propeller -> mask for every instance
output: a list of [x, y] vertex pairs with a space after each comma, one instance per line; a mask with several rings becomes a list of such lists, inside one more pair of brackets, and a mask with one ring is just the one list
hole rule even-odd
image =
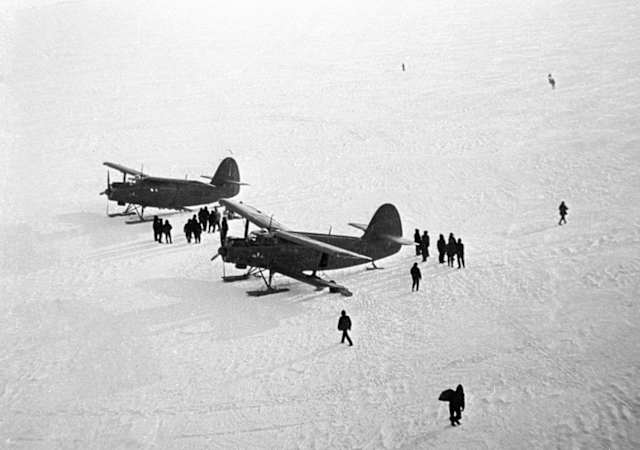
[[[109, 197], [111, 193], [110, 174], [109, 170], [108, 172], [107, 170], [107, 186], [105, 190], [99, 193], [101, 194], [98, 195], [107, 195], [107, 197]], [[106, 214], [108, 217], [109, 213], [109, 200], [107, 200], [106, 210]]]
[[107, 173], [107, 186], [105, 190], [99, 193], [101, 194], [98, 195], [105, 195], [105, 193], [108, 197], [111, 193], [110, 174], [108, 170]]

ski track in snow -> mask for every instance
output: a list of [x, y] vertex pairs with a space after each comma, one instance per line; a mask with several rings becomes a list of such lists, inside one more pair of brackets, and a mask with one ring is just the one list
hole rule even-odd
[[[640, 13], [637, 2], [622, 0], [607, 2], [405, 2], [401, 8], [382, 2], [295, 7], [289, 3], [227, 5], [214, 10], [208, 5], [94, 4], [35, 1], [7, 8], [0, 25], [0, 95], [7, 107], [1, 138], [0, 206], [6, 213], [0, 232], [0, 448], [640, 448], [640, 306], [640, 139], [637, 128], [640, 62], [635, 19]], [[103, 216], [104, 160], [117, 161], [158, 175], [195, 178], [214, 169], [218, 160], [231, 153], [238, 161], [245, 186], [239, 197], [296, 229], [356, 235], [345, 223], [368, 221], [380, 203], [393, 202], [400, 211], [406, 237], [417, 227], [429, 229], [432, 245], [420, 292], [411, 294], [408, 270], [415, 260], [412, 246], [381, 262], [377, 272], [358, 267], [322, 274], [349, 287], [355, 295], [345, 299], [277, 275], [276, 282], [290, 291], [256, 299], [245, 293], [262, 286], [259, 277], [232, 284], [222, 283], [217, 235], [203, 234], [202, 245], [187, 244], [180, 230], [191, 213], [167, 215], [174, 227], [174, 245], [152, 243], [150, 224], [130, 225]], [[450, 269], [434, 261], [436, 239], [452, 231], [465, 242], [467, 269]], [[460, 383], [466, 388], [467, 404], [460, 427], [449, 426], [447, 404], [437, 401], [439, 392]], [[340, 344], [336, 323], [342, 308], [352, 316], [354, 348]], [[557, 203], [569, 204], [568, 225], [557, 227]], [[548, 71], [557, 77], [556, 91], [545, 84]], [[231, 234], [242, 233], [241, 221], [231, 221]]]

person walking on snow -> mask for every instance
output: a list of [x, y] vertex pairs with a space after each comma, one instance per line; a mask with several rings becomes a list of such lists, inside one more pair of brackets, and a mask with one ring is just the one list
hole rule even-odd
[[224, 245], [228, 230], [228, 225], [227, 218], [223, 216], [222, 221], [220, 228], [220, 233], [221, 245], [225, 246]]
[[171, 231], [172, 227], [169, 221], [170, 220], [165, 220], [165, 222], [163, 226], [162, 227], [162, 231], [165, 237], [165, 243], [172, 243]]
[[412, 293], [414, 290], [417, 291], [419, 290], [419, 285], [421, 277], [421, 272], [419, 266], [418, 268], [418, 263], [414, 263], [414, 264], [410, 270], [410, 272], [412, 279]]
[[450, 420], [452, 426], [460, 425], [461, 413], [465, 408], [465, 399], [463, 387], [459, 384], [456, 389], [455, 394], [449, 402]]
[[191, 242], [192, 234], [191, 220], [189, 219], [185, 224], [183, 228], [184, 234], [185, 232], [185, 237], [188, 243], [190, 243]]
[[345, 343], [345, 338], [349, 342], [349, 346], [353, 346], [352, 340], [349, 338], [348, 332], [351, 328], [351, 321], [349, 317], [343, 309], [341, 312], [341, 317], [339, 318], [338, 327], [337, 327], [339, 331], [342, 331], [342, 336], [341, 343]]
[[566, 206], [564, 201], [563, 200], [559, 206], [560, 220], [558, 224], [558, 225], [562, 225], [563, 223], [567, 223], [565, 216], [567, 215], [568, 207]]
[[444, 257], [445, 259], [447, 245], [444, 238], [443, 234], [440, 234], [439, 238], [437, 242], [437, 247], [439, 254], [439, 263], [442, 264], [444, 263]]
[[415, 229], [414, 236], [414, 241], [416, 245], [415, 247], [416, 255], [418, 257], [421, 253], [422, 242], [421, 237], [419, 230], [420, 229]]
[[160, 220], [156, 214], [153, 219], [153, 223], [154, 239], [157, 242], [162, 242], [162, 225], [161, 218]]
[[464, 258], [464, 245], [461, 240], [461, 238], [459, 238], [457, 242], [456, 255], [457, 255], [458, 269], [463, 268], [465, 267]]
[[425, 230], [422, 236], [421, 241], [422, 246], [421, 244], [422, 261], [425, 262], [430, 255], [429, 254], [430, 238], [427, 230]]
[[449, 267], [453, 267], [454, 263], [454, 259], [456, 254], [457, 248], [457, 244], [454, 236], [453, 233], [450, 233], [448, 242], [446, 247], [447, 261]]
[[555, 80], [549, 72], [548, 77], [548, 81], [552, 88], [553, 89], [555, 89]]

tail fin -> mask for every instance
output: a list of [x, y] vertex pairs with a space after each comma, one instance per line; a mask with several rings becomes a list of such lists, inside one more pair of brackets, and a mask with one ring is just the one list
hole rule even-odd
[[210, 184], [214, 185], [219, 188], [223, 189], [225, 193], [225, 197], [232, 197], [238, 194], [241, 185], [238, 165], [234, 159], [230, 157], [226, 157], [220, 164], [211, 180]]
[[399, 244], [397, 241], [402, 239], [402, 229], [400, 216], [394, 205], [390, 204], [384, 204], [378, 208], [366, 229], [362, 239], [366, 241], [372, 241], [384, 239], [393, 241]]

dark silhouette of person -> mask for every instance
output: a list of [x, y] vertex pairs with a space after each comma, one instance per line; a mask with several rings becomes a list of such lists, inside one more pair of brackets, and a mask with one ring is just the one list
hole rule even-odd
[[421, 245], [422, 261], [425, 262], [430, 255], [429, 254], [430, 238], [427, 230], [425, 230], [422, 236], [421, 241]]
[[208, 219], [208, 233], [215, 232], [216, 222], [216, 218], [217, 210], [215, 209], [211, 211], [210, 212]]
[[353, 346], [352, 340], [349, 338], [348, 332], [351, 328], [351, 320], [344, 310], [341, 311], [341, 316], [338, 323], [338, 330], [342, 331], [342, 336], [341, 343], [344, 343], [345, 339], [349, 342], [349, 346]]
[[199, 220], [201, 228], [203, 231], [207, 229], [207, 225], [209, 216], [209, 212], [206, 206], [205, 207], [201, 209], [198, 216], [199, 216]]
[[456, 389], [455, 394], [449, 402], [450, 420], [452, 426], [460, 425], [461, 413], [465, 408], [465, 398], [463, 389], [462, 385], [459, 384]]
[[464, 255], [464, 245], [461, 240], [461, 238], [459, 238], [457, 242], [456, 251], [458, 267], [458, 269], [463, 268], [465, 268]]
[[412, 293], [414, 290], [417, 291], [419, 290], [419, 284], [422, 277], [421, 276], [421, 272], [419, 266], [418, 268], [418, 263], [414, 263], [414, 264], [410, 270], [410, 272], [412, 279]]
[[444, 263], [444, 259], [446, 254], [447, 245], [444, 237], [441, 233], [437, 242], [437, 247], [439, 254], [439, 262], [440, 264]]
[[414, 236], [414, 241], [416, 245], [415, 247], [416, 255], [418, 257], [421, 253], [422, 245], [422, 241], [419, 229], [415, 229]]
[[228, 231], [228, 225], [227, 218], [223, 216], [222, 221], [220, 228], [220, 233], [221, 245], [224, 245]]
[[549, 72], [548, 77], [548, 81], [552, 88], [553, 89], [555, 89], [555, 84], [556, 84], [555, 80]]
[[558, 224], [558, 225], [562, 225], [563, 223], [567, 223], [565, 216], [567, 215], [568, 207], [566, 206], [564, 201], [563, 200], [559, 206], [559, 208], [560, 220]]
[[153, 223], [154, 241], [162, 243], [162, 223], [161, 218], [160, 220], [156, 214], [153, 219]]
[[404, 73], [405, 69], [405, 65], [406, 64], [402, 63], [402, 70]]
[[449, 267], [453, 267], [454, 265], [454, 258], [456, 254], [457, 248], [457, 244], [454, 236], [453, 233], [450, 233], [449, 238], [446, 249], [447, 259], [447, 263]]
[[192, 230], [191, 221], [189, 218], [185, 224], [183, 228], [187, 242], [189, 243], [191, 242], [192, 234]]
[[194, 219], [192, 219], [192, 229], [194, 237], [194, 243], [200, 243], [201, 241], [201, 237], [202, 229], [200, 223], [199, 223]]
[[162, 227], [162, 231], [165, 237], [165, 243], [172, 243], [171, 231], [172, 227], [168, 219], [167, 219]]
[[[214, 220], [213, 225], [213, 230], [211, 231], [215, 232], [217, 226], [218, 230], [220, 227], [220, 220], [221, 216], [217, 206], [216, 206], [212, 212], [213, 220]], [[210, 215], [210, 219], [211, 221], [211, 216]], [[211, 226], [211, 222], [210, 223], [210, 228]]]

